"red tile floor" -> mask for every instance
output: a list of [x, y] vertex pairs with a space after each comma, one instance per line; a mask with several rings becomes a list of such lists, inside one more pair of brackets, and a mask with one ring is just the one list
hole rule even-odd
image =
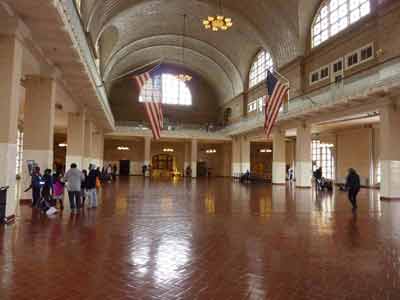
[[335, 196], [323, 194], [316, 196], [314, 191], [265, 185], [244, 185], [225, 179], [186, 181], [147, 181], [134, 177], [104, 186], [100, 207], [96, 210], [87, 210], [84, 214], [71, 216], [67, 210], [61, 215], [51, 219], [34, 212], [27, 206], [22, 206], [17, 222], [12, 226], [0, 228], [0, 300], [33, 299], [63, 300], [96, 299], [191, 299], [269, 299], [273, 300], [308, 299], [350, 299], [400, 299], [400, 202], [379, 202], [377, 191], [363, 190], [360, 195], [358, 214], [353, 215], [344, 193], [336, 192]]

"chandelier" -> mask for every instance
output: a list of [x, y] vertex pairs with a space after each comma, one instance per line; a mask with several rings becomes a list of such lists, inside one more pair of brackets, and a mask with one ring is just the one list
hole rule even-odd
[[214, 16], [208, 16], [206, 20], [205, 18], [203, 21], [204, 28], [208, 30], [210, 29], [215, 32], [220, 30], [225, 31], [229, 29], [233, 25], [232, 20], [233, 19], [229, 17], [225, 17], [222, 12], [222, 0], [219, 0], [219, 4], [220, 12], [218, 15]]
[[[186, 14], [184, 14], [183, 22], [183, 26], [182, 43], [182, 65], [184, 65], [185, 59], [185, 43], [186, 25]], [[184, 73], [181, 73], [176, 76], [176, 77], [179, 81], [184, 82], [186, 82], [191, 81], [192, 77], [192, 76], [189, 75]]]

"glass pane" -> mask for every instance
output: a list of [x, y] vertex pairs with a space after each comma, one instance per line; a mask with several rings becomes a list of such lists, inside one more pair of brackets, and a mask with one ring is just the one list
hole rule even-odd
[[324, 4], [319, 11], [318, 15], [315, 17], [314, 24], [311, 30], [312, 34], [312, 45], [313, 47], [317, 46], [334, 35], [346, 28], [350, 24], [354, 23], [364, 16], [370, 13], [370, 0], [329, 0], [324, 2]]

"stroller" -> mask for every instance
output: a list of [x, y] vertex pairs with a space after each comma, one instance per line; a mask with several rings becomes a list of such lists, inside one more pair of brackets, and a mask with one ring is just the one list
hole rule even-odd
[[323, 177], [319, 180], [318, 184], [319, 190], [322, 191], [326, 190], [327, 191], [332, 192], [333, 190], [333, 185], [332, 181], [327, 179]]
[[50, 199], [50, 201], [44, 197], [42, 197], [39, 203], [39, 208], [41, 212], [46, 214], [49, 216], [54, 214], [58, 212], [58, 211], [52, 204]]

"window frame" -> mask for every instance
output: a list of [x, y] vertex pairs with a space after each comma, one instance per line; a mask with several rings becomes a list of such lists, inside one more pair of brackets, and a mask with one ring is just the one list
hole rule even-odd
[[[365, 63], [374, 59], [375, 59], [375, 51], [374, 42], [371, 42], [345, 55], [345, 70], [349, 70], [355, 67]], [[370, 48], [372, 49], [372, 53], [371, 57], [369, 57], [363, 60], [361, 58], [361, 54], [363, 50], [368, 49], [366, 48]], [[358, 60], [357, 58], [357, 63], [355, 63], [351, 65], [348, 64], [348, 58], [356, 54], [357, 54]]]
[[[351, 2], [356, 0], [323, 0], [320, 4], [313, 18], [309, 32], [310, 34], [310, 45], [311, 49], [319, 47], [331, 39], [355, 24], [359, 23], [363, 19], [371, 14], [373, 9], [373, 2], [370, 0], [357, 0], [362, 2], [353, 7]], [[352, 14], [356, 11], [360, 12], [356, 20], [352, 22]], [[362, 14], [362, 6], [367, 6], [368, 13]], [[334, 1], [343, 1], [343, 3], [338, 3], [337, 6], [332, 8]], [[341, 20], [346, 20], [345, 25], [340, 24]], [[340, 15], [342, 6], [344, 11], [344, 15]], [[320, 36], [321, 40], [317, 42], [317, 37]], [[317, 25], [321, 25], [320, 29], [318, 29]], [[322, 37], [324, 36], [326, 31], [326, 38]], [[336, 30], [332, 29], [338, 26]], [[326, 12], [322, 11], [326, 8]]]
[[[332, 65], [328, 64], [321, 67], [310, 72], [309, 77], [309, 82], [310, 86], [312, 86], [321, 82], [323, 82], [329, 80], [331, 77], [331, 66]], [[320, 75], [322, 75], [322, 71], [324, 70], [327, 69], [327, 76], [323, 77]], [[313, 76], [316, 74], [318, 74], [318, 80], [314, 81], [313, 80]]]
[[[275, 65], [273, 57], [270, 51], [269, 51], [265, 49], [262, 49], [257, 52], [252, 62], [248, 76], [248, 88], [250, 89], [256, 86], [265, 80], [267, 76], [268, 72], [268, 70], [274, 70]], [[264, 61], [260, 61], [261, 59], [260, 60], [261, 55], [265, 55]]]
[[312, 168], [314, 173], [317, 168], [322, 167], [323, 177], [332, 180], [336, 180], [336, 171], [335, 148], [335, 144], [329, 144], [322, 142], [318, 139], [313, 139], [311, 143], [311, 153], [313, 165]]
[[[190, 88], [185, 82], [181, 82], [175, 75], [171, 73], [165, 72], [166, 73], [157, 74], [149, 79], [145, 84], [140, 91], [138, 100], [141, 104], [148, 102], [144, 98], [150, 96], [145, 94], [149, 90], [148, 94], [152, 92], [148, 86], [149, 82], [151, 82], [152, 87], [153, 91], [155, 89], [154, 84], [157, 75], [159, 78], [159, 83], [157, 88], [156, 86], [156, 92], [160, 94], [161, 102], [162, 105], [167, 105], [185, 107], [189, 107], [193, 106], [193, 96]], [[175, 78], [177, 85], [177, 89], [173, 92], [177, 93], [176, 98], [176, 102], [165, 100], [165, 99], [170, 97], [167, 94], [168, 91], [164, 88], [164, 80], [172, 80], [170, 79]], [[188, 98], [183, 98], [188, 95]], [[165, 78], [164, 76], [169, 76]], [[181, 86], [184, 85], [184, 87]]]
[[16, 159], [16, 175], [22, 176], [23, 160], [23, 151], [24, 137], [24, 133], [22, 130], [18, 129], [17, 133], [16, 146], [17, 144]]
[[248, 103], [248, 107], [247, 112], [250, 113], [256, 112], [257, 113], [261, 113], [264, 111], [265, 103], [265, 97], [267, 96], [260, 96]]

